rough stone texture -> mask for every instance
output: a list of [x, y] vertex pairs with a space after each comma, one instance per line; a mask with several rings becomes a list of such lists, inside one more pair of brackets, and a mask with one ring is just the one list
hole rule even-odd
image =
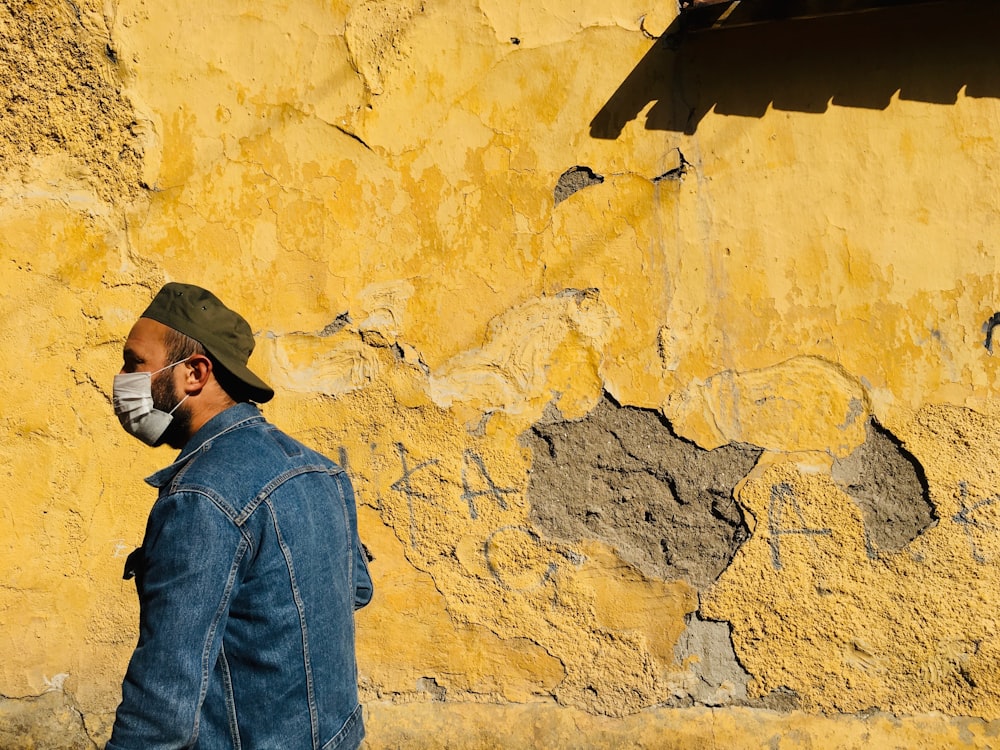
[[[671, 700], [687, 669], [674, 658], [676, 641], [685, 628], [685, 617], [697, 608], [697, 593], [688, 583], [651, 578], [624, 561], [606, 545], [591, 541], [569, 544], [551, 538], [532, 527], [524, 485], [530, 454], [511, 431], [497, 432], [504, 415], [494, 415], [481, 431], [472, 432], [451, 413], [433, 405], [424, 370], [401, 363], [390, 349], [373, 347], [368, 352], [371, 383], [333, 399], [293, 393], [268, 406], [269, 416], [310, 444], [339, 445], [356, 484], [366, 542], [374, 557], [381, 597], [357, 616], [361, 682], [365, 699], [428, 700], [443, 689], [448, 701], [528, 701], [546, 698], [601, 714], [620, 715]], [[359, 333], [351, 325], [326, 339], [330, 355], [355, 350]], [[433, 442], [415, 446], [407, 435], [434, 435]], [[379, 657], [391, 641], [395, 659]], [[346, 429], [364, 422], [363, 430]], [[573, 309], [575, 300], [560, 301]]]
[[80, 711], [63, 692], [52, 691], [37, 697], [19, 699], [0, 697], [0, 746], [6, 750], [97, 750], [97, 746], [88, 735]]
[[653, 410], [621, 406], [606, 394], [593, 411], [579, 421], [554, 420], [534, 426], [526, 438], [534, 454], [528, 491], [532, 522], [549, 536], [571, 542], [593, 538], [611, 545], [621, 557], [653, 577], [665, 579], [681, 578], [700, 588], [712, 582], [725, 568], [749, 532], [733, 495], [733, 488], [751, 469], [761, 452], [752, 446], [725, 446], [708, 451], [677, 437], [663, 418]]
[[[814, 454], [763, 461], [740, 488], [738, 498], [746, 513], [756, 519], [755, 530], [715, 585], [701, 599], [701, 615], [731, 623], [736, 657], [751, 676], [747, 691], [751, 701], [791, 690], [801, 708], [856, 712], [876, 707], [899, 714], [935, 709], [953, 716], [990, 715], [1000, 690], [986, 678], [999, 659], [996, 618], [979, 610], [1000, 584], [996, 563], [998, 559], [996, 487], [1000, 474], [991, 456], [997, 449], [997, 420], [958, 407], [925, 407], [900, 431], [902, 444], [924, 468], [939, 520], [898, 551], [880, 549], [877, 558], [870, 555], [864, 512], [832, 478], [830, 457]], [[772, 655], [795, 652], [795, 664]]]
[[846, 458], [835, 460], [831, 472], [834, 481], [846, 491], [864, 512], [866, 546], [870, 557], [877, 556], [881, 551], [894, 552], [901, 550], [938, 519], [928, 494], [927, 482], [919, 462], [889, 433], [874, 420], [870, 420], [867, 426], [867, 440]]
[[103, 18], [103, 5], [93, 2], [37, 2], [22, 0], [9, 0], [0, 5], [0, 70], [4, 70], [0, 94], [0, 170], [9, 173], [25, 170], [29, 176], [38, 169], [36, 160], [51, 157], [66, 157], [67, 177], [77, 172], [89, 186], [105, 200], [135, 198], [140, 182], [142, 145], [139, 138], [134, 107], [122, 91], [123, 86], [117, 66], [117, 53]]
[[680, 664], [690, 665], [689, 670], [690, 679], [684, 681], [685, 695], [678, 697], [682, 700], [686, 698], [698, 705], [716, 706], [744, 702], [747, 698], [747, 684], [749, 676], [736, 659], [732, 644], [729, 624], [704, 620], [692, 615], [688, 620], [688, 627], [678, 641], [674, 655]]

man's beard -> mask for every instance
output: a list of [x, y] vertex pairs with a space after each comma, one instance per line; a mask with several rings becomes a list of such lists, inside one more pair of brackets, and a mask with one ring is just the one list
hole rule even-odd
[[167, 376], [153, 379], [151, 390], [155, 408], [163, 412], [172, 413], [172, 420], [156, 445], [166, 444], [175, 449], [183, 448], [190, 437], [191, 414], [186, 404], [181, 404], [183, 397], [177, 395], [172, 379], [169, 372]]

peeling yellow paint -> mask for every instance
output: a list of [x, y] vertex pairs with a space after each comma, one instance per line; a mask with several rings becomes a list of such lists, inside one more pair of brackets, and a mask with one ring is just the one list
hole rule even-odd
[[[967, 20], [962, 44], [942, 34], [940, 55], [919, 69], [929, 91], [957, 70], [964, 79], [951, 102], [919, 98], [900, 86], [873, 106], [884, 77], [916, 75], [897, 58], [882, 59], [871, 82], [807, 57], [780, 75], [739, 50], [784, 44], [780, 25], [732, 37], [725, 53], [706, 55], [719, 41], [652, 41], [677, 27], [675, 9], [634, 2], [295, 1], [252, 10], [228, 0], [193, 9], [159, 0], [43, 2], [0, 9], [0, 57], [16, 75], [0, 86], [0, 103], [16, 115], [0, 124], [0, 341], [7, 406], [0, 415], [0, 448], [7, 499], [0, 506], [0, 610], [8, 653], [0, 669], [1, 728], [47, 712], [57, 730], [105, 739], [135, 631], [135, 595], [120, 575], [124, 557], [139, 541], [152, 496], [140, 479], [171, 459], [124, 436], [110, 413], [110, 384], [128, 326], [166, 279], [203, 284], [249, 317], [258, 340], [252, 363], [278, 391], [267, 417], [346, 465], [357, 487], [363, 537], [372, 553], [377, 598], [357, 619], [362, 694], [370, 709], [370, 745], [526, 746], [787, 747], [991, 747], [1000, 711], [996, 609], [1000, 552], [997, 447], [999, 360], [987, 350], [985, 325], [1000, 306], [1000, 263], [995, 236], [997, 63], [974, 52], [993, 38], [962, 1], [953, 13]], [[662, 414], [655, 426], [707, 449], [741, 443], [756, 468], [705, 506], [731, 531], [732, 561], [709, 587], [655, 577], [594, 530], [571, 542], [538, 531], [530, 494], [533, 426], [579, 420], [609, 401]], [[903, 497], [897, 478], [850, 478], [877, 428], [923, 494]], [[873, 544], [877, 527], [902, 524], [893, 503], [928, 513], [897, 548]], [[622, 495], [614, 500], [668, 518], [676, 498]], [[601, 470], [657, 474], [657, 459], [630, 445], [630, 462]], [[560, 178], [575, 169], [593, 178], [560, 195]], [[879, 20], [843, 20], [870, 34]]]
[[[981, 608], [997, 584], [993, 563], [999, 552], [992, 518], [996, 515], [993, 468], [983, 460], [996, 439], [994, 421], [955, 407], [926, 407], [906, 431], [906, 443], [925, 467], [939, 521], [906, 549], [894, 554], [867, 555], [864, 525], [858, 508], [831, 482], [822, 462], [778, 460], [757, 470], [745, 483], [738, 498], [756, 520], [754, 535], [701, 603], [705, 616], [732, 621], [736, 652], [754, 678], [753, 688], [758, 696], [783, 687], [793, 689], [816, 709], [853, 713], [874, 705], [899, 714], [941, 711], [954, 715], [995, 716], [999, 697], [984, 678], [983, 670], [996, 663], [996, 620]], [[967, 444], [955, 435], [978, 436]], [[948, 433], [950, 440], [934, 439]]]
[[373, 727], [366, 742], [375, 750], [405, 745], [423, 750], [447, 744], [479, 750], [498, 750], [515, 745], [523, 747], [574, 747], [583, 750], [611, 750], [625, 746], [685, 750], [696, 746], [713, 750], [757, 750], [764, 747], [780, 750], [831, 747], [843, 750], [867, 750], [871, 748], [913, 748], [921, 750], [988, 749], [995, 743], [998, 729], [995, 721], [967, 720], [956, 722], [939, 714], [903, 719], [887, 714], [827, 717], [794, 712], [785, 714], [736, 708], [725, 711], [709, 708], [650, 710], [620, 720], [597, 717], [581, 711], [535, 704], [516, 706], [436, 705], [427, 703], [415, 705], [374, 704], [368, 709]]
[[776, 452], [828, 451], [834, 456], [844, 457], [865, 441], [865, 425], [870, 413], [869, 398], [861, 384], [846, 374], [840, 366], [811, 357], [799, 357], [768, 368], [742, 373], [722, 372], [668, 397], [663, 409], [678, 431], [706, 447], [714, 447], [731, 442], [749, 443]]

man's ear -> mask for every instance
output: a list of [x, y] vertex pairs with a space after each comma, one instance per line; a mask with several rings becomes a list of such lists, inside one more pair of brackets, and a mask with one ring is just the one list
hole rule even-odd
[[190, 357], [183, 365], [185, 369], [184, 388], [186, 394], [195, 394], [201, 391], [207, 384], [211, 378], [213, 373], [213, 366], [211, 361], [207, 356], [196, 354]]

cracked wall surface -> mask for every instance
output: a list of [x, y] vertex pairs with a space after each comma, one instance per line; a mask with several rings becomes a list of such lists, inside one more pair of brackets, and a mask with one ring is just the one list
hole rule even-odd
[[[990, 747], [1000, 729], [1000, 642], [996, 624], [1000, 531], [996, 390], [1000, 376], [991, 343], [1000, 294], [995, 212], [998, 102], [979, 83], [1000, 78], [997, 60], [979, 59], [966, 88], [950, 99], [894, 95], [875, 108], [864, 76], [841, 77], [815, 61], [785, 75], [742, 58], [739, 72], [775, 90], [770, 105], [753, 112], [737, 77], [728, 89], [710, 60], [655, 37], [675, 27], [675, 11], [639, 0], [529, 3], [495, 0], [292, 2], [254, 9], [226, 0], [194, 8], [161, 0], [0, 3], [0, 268], [0, 348], [7, 405], [0, 415], [0, 573], [0, 746], [99, 747], [107, 737], [137, 627], [133, 588], [120, 578], [125, 555], [140, 542], [152, 497], [141, 479], [172, 459], [168, 449], [147, 450], [122, 433], [111, 413], [110, 386], [126, 331], [164, 280], [204, 284], [249, 317], [258, 343], [251, 363], [278, 391], [265, 416], [347, 466], [357, 489], [362, 537], [373, 558], [376, 600], [356, 617], [361, 691], [369, 713], [369, 747], [453, 747], [568, 746], [585, 734], [590, 746], [825, 747]], [[993, 43], [1000, 12], [957, 0], [965, 37], [936, 36], [940, 56]], [[952, 74], [927, 60], [911, 72], [931, 91]], [[663, 108], [700, 113], [692, 128], [662, 129]], [[594, 117], [618, 106], [614, 138], [593, 135]], [[741, 39], [767, 46], [789, 32], [778, 24]], [[824, 106], [805, 105], [818, 89], [837, 92]], [[867, 16], [837, 22], [873, 32]], [[914, 67], [886, 57], [885, 71]]]
[[683, 580], [700, 589], [707, 587], [726, 567], [749, 532], [733, 495], [734, 486], [750, 471], [762, 451], [751, 446], [727, 445], [708, 451], [678, 438], [656, 411], [621, 406], [605, 396], [585, 418], [571, 423], [556, 418], [533, 426], [528, 438], [533, 457], [528, 493], [532, 524], [549, 537], [576, 542], [584, 538], [600, 539], [615, 549], [618, 555], [653, 578]]
[[56, 750], [94, 750], [98, 747], [87, 733], [83, 717], [65, 693], [52, 690], [41, 695], [15, 700], [0, 696], [0, 745], [10, 750], [32, 750], [36, 748], [52, 748]]

